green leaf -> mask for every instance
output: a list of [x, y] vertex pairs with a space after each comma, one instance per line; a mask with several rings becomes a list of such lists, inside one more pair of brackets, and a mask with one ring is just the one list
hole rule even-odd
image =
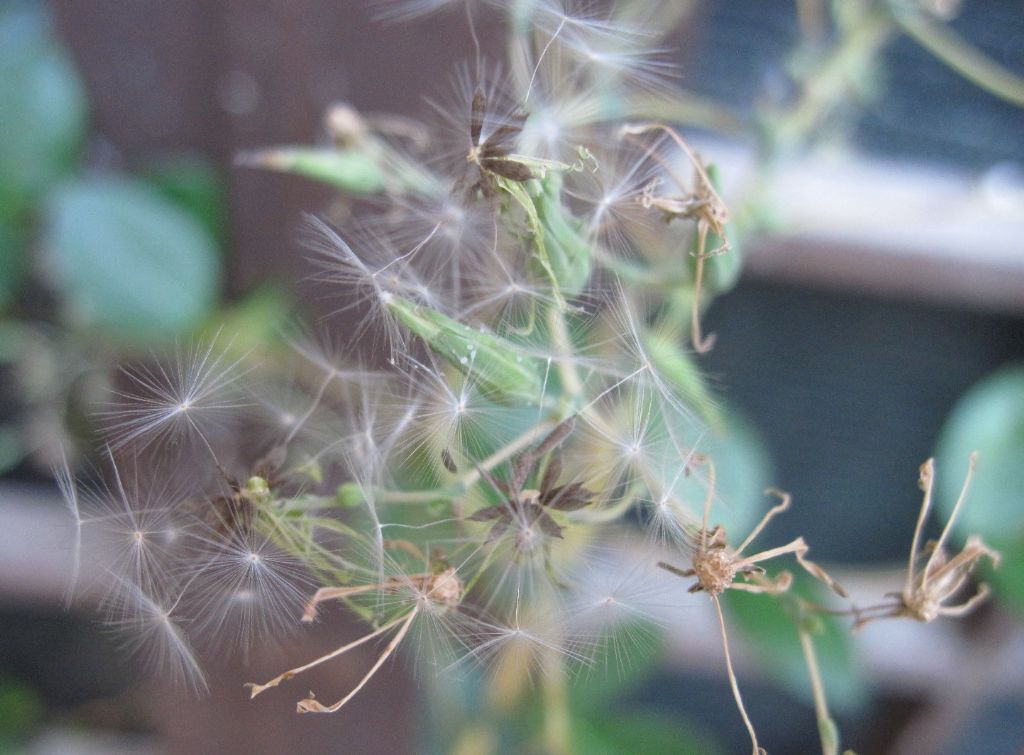
[[725, 423], [721, 408], [709, 388], [697, 360], [683, 348], [677, 335], [653, 330], [643, 332], [643, 342], [658, 375], [667, 381], [687, 406], [692, 408], [697, 415], [716, 433], [724, 433]]
[[0, 677], [0, 735], [7, 737], [24, 737], [39, 725], [44, 712], [44, 705], [36, 690], [24, 683], [9, 677]]
[[15, 223], [6, 221], [0, 216], [0, 310], [6, 308], [16, 297], [25, 273], [24, 242], [20, 229]]
[[254, 351], [266, 352], [267, 348], [280, 344], [283, 330], [288, 322], [291, 311], [288, 297], [282, 292], [270, 287], [265, 287], [255, 291], [227, 308], [219, 310], [203, 329], [204, 336], [211, 341], [220, 339], [229, 346], [231, 359], [239, 359]]
[[573, 708], [580, 711], [599, 708], [637, 688], [652, 675], [657, 665], [663, 658], [663, 631], [651, 623], [638, 620], [613, 627], [601, 639], [601, 652], [605, 660], [575, 679], [571, 689]]
[[1002, 559], [998, 568], [992, 568], [987, 561], [982, 562], [979, 577], [993, 587], [997, 599], [1024, 617], [1024, 535], [1013, 538], [992, 538], [989, 544], [1002, 555]]
[[219, 275], [219, 258], [213, 242], [196, 220], [141, 182], [112, 176], [77, 180], [58, 188], [48, 206], [47, 241], [58, 284], [65, 293], [74, 318], [82, 324], [103, 329], [116, 336], [141, 339], [175, 335], [195, 326], [215, 305]]
[[[721, 525], [734, 536], [748, 532], [773, 502], [763, 492], [771, 478], [769, 460], [763, 444], [753, 425], [736, 411], [724, 412], [724, 428], [719, 435], [707, 435], [701, 425], [685, 420], [677, 421], [671, 437], [677, 439], [671, 443], [688, 444], [714, 459], [717, 479], [717, 496], [711, 515], [711, 523]], [[672, 490], [678, 499], [693, 502], [692, 514], [699, 519], [706, 492], [704, 474], [679, 478], [677, 463], [667, 462], [667, 466], [659, 472], [665, 483], [675, 480]], [[670, 422], [676, 413], [666, 408], [662, 411]], [[666, 453], [666, 459], [672, 458]]]
[[771, 463], [764, 445], [755, 427], [743, 416], [735, 410], [726, 411], [726, 429], [723, 435], [716, 437], [708, 437], [699, 447], [702, 452], [711, 456], [716, 462], [718, 474], [718, 499], [723, 503], [714, 511], [713, 522], [720, 523], [731, 533], [742, 534], [749, 531], [772, 503], [763, 493], [770, 479]]
[[711, 739], [679, 721], [678, 717], [648, 710], [631, 710], [612, 713], [606, 711], [577, 720], [574, 724], [574, 744], [577, 752], [589, 755], [621, 755], [625, 753], [642, 753], [646, 755], [714, 755], [721, 751]]
[[19, 464], [25, 455], [26, 451], [20, 435], [16, 428], [3, 424], [0, 428], [0, 474], [4, 474]]
[[219, 246], [224, 245], [226, 233], [227, 203], [223, 184], [217, 171], [210, 162], [198, 156], [179, 155], [156, 164], [144, 172], [143, 178], [163, 195], [174, 202], [200, 222]]
[[43, 4], [34, 2], [14, 2], [0, 7], [0, 151], [0, 216], [10, 218], [22, 212], [71, 170], [76, 160], [85, 129], [86, 105], [84, 91], [73, 65], [52, 37], [48, 15]]
[[830, 708], [840, 711], [853, 709], [866, 699], [866, 686], [856, 661], [848, 627], [833, 617], [816, 614], [810, 615], [793, 609], [797, 602], [791, 596], [798, 596], [812, 603], [827, 604], [827, 591], [803, 572], [795, 571], [793, 584], [788, 595], [773, 596], [730, 590], [723, 593], [721, 600], [728, 614], [731, 626], [743, 632], [745, 639], [753, 645], [757, 658], [763, 663], [779, 684], [808, 703], [813, 703], [812, 689], [795, 621], [813, 623], [815, 631], [813, 638], [823, 683]]
[[7, 364], [15, 362], [21, 355], [26, 341], [31, 339], [30, 330], [17, 320], [0, 320], [0, 364]]
[[962, 535], [975, 534], [995, 540], [1024, 534], [1024, 365], [1016, 364], [998, 370], [975, 385], [958, 401], [941, 432], [936, 459], [936, 487], [937, 507], [945, 519], [950, 515], [962, 487], [970, 452], [977, 451], [979, 456], [973, 482], [967, 498], [959, 513], [955, 528]]

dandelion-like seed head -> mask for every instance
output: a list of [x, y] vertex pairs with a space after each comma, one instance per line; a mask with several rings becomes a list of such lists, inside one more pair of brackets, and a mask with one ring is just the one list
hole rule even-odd
[[179, 605], [180, 595], [174, 599], [146, 591], [127, 579], [112, 574], [116, 602], [108, 604], [108, 625], [120, 640], [125, 651], [140, 662], [143, 667], [199, 692], [206, 691], [206, 681], [199, 660], [185, 631]]
[[231, 647], [245, 651], [255, 642], [271, 641], [293, 633], [312, 584], [312, 580], [302, 559], [281, 550], [270, 540], [249, 525], [226, 533], [210, 528], [196, 534], [193, 539], [191, 562], [183, 568], [182, 581], [189, 586], [182, 601], [193, 616], [194, 634], [211, 647]]
[[247, 403], [238, 389], [238, 381], [247, 370], [242, 366], [246, 356], [233, 355], [230, 342], [218, 345], [216, 337], [206, 342], [197, 341], [190, 346], [182, 348], [167, 361], [154, 357], [154, 364], [143, 364], [127, 368], [125, 374], [128, 386], [116, 392], [117, 400], [99, 414], [106, 421], [112, 449], [117, 451], [133, 445], [138, 451], [156, 442], [164, 446], [189, 438], [199, 439], [208, 446], [212, 433], [230, 420], [236, 418]]

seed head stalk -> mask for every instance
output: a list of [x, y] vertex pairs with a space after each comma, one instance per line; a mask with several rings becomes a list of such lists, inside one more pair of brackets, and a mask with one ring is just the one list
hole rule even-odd
[[822, 682], [818, 661], [813, 639], [810, 632], [804, 626], [798, 625], [798, 633], [804, 658], [811, 684], [815, 710], [822, 750], [822, 755], [838, 755], [838, 745], [835, 725], [829, 713], [824, 686]]

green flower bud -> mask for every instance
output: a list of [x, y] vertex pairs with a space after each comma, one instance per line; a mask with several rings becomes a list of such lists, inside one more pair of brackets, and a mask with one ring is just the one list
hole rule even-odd
[[311, 179], [332, 185], [354, 194], [369, 194], [382, 191], [385, 186], [384, 177], [376, 161], [366, 151], [351, 149], [321, 149], [301, 147], [279, 147], [248, 154], [241, 159], [242, 164], [301, 175]]
[[562, 176], [559, 171], [549, 171], [545, 178], [531, 183], [530, 194], [543, 230], [548, 262], [561, 291], [571, 296], [579, 295], [590, 276], [590, 245], [582, 235], [580, 226], [561, 201]]
[[246, 487], [246, 492], [250, 499], [257, 503], [265, 503], [271, 499], [271, 492], [267, 480], [259, 476], [252, 476], [247, 480]]
[[391, 296], [386, 303], [386, 307], [404, 327], [420, 338], [436, 353], [469, 378], [477, 381], [495, 400], [516, 405], [536, 403], [543, 393], [540, 364], [536, 358], [523, 354], [516, 345], [486, 330], [472, 328], [435, 310], [415, 304], [401, 297]]

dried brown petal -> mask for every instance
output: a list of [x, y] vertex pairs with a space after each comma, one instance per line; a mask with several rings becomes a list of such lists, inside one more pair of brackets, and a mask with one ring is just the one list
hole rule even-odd
[[491, 158], [481, 159], [480, 164], [485, 170], [508, 179], [519, 182], [524, 182], [533, 178], [533, 173], [525, 164], [511, 160]]

